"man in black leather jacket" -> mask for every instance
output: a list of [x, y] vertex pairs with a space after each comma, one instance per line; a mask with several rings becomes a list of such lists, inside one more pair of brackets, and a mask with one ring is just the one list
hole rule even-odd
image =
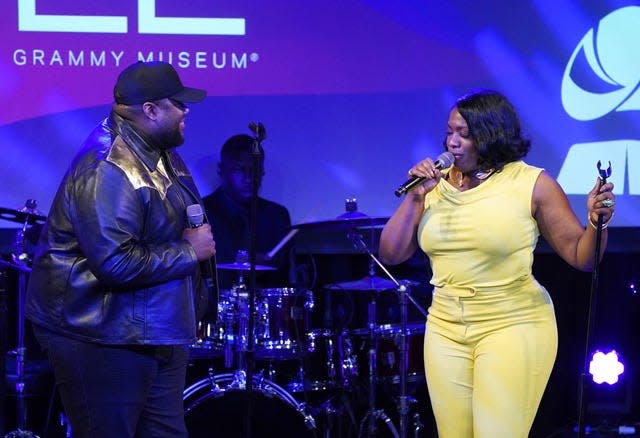
[[156, 62], [138, 62], [122, 71], [114, 88], [115, 101], [110, 115], [89, 136], [64, 177], [53, 202], [37, 248], [26, 298], [26, 316], [33, 324], [36, 336], [49, 357], [65, 411], [70, 420], [74, 437], [186, 437], [182, 397], [190, 345], [195, 339], [198, 314], [205, 305], [208, 293], [204, 278], [206, 264], [216, 251], [209, 224], [192, 228], [185, 214], [187, 205], [202, 203], [188, 168], [173, 149], [184, 142], [185, 117], [189, 111], [185, 104], [205, 99], [206, 91], [183, 86], [171, 64]]

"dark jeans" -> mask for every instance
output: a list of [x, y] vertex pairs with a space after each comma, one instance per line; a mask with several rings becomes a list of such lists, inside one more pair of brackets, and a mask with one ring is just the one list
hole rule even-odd
[[40, 344], [47, 353], [54, 371], [56, 383], [65, 412], [70, 421], [74, 438], [121, 438], [134, 437], [139, 438], [156, 437], [161, 438], [178, 437], [183, 438], [188, 436], [185, 425], [182, 393], [185, 385], [185, 376], [189, 353], [188, 346], [180, 345], [175, 346], [103, 345], [81, 341], [57, 334], [38, 326], [34, 326], [34, 332]]

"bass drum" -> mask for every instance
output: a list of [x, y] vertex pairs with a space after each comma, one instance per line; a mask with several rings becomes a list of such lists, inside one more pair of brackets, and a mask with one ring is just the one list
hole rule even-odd
[[[241, 437], [245, 426], [246, 390], [236, 383], [236, 374], [228, 373], [203, 378], [187, 388], [183, 394], [186, 424], [190, 438], [208, 438], [213, 436], [230, 437]], [[304, 404], [298, 402], [279, 385], [254, 374], [251, 411], [253, 419], [251, 423], [252, 437], [315, 437], [315, 419], [307, 413]]]

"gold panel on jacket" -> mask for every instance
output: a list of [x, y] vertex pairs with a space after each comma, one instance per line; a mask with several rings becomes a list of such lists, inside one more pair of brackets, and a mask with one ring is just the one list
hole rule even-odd
[[155, 171], [147, 168], [144, 163], [126, 144], [119, 136], [113, 144], [107, 160], [123, 170], [129, 181], [136, 190], [143, 187], [146, 187], [157, 190], [163, 200], [165, 199], [167, 191], [172, 183], [167, 171], [162, 160], [159, 160]]

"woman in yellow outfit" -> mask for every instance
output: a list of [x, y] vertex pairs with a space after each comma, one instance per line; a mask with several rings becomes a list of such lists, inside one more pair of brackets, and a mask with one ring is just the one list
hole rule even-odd
[[382, 231], [379, 252], [384, 263], [397, 264], [409, 258], [419, 246], [429, 257], [432, 269], [433, 298], [426, 324], [424, 355], [427, 384], [440, 438], [516, 438], [528, 435], [555, 360], [557, 348], [557, 331], [552, 301], [547, 292], [532, 276], [533, 251], [540, 233], [566, 262], [578, 269], [587, 271], [593, 269], [598, 215], [603, 214], [602, 248], [606, 247], [608, 224], [613, 215], [615, 201], [612, 184], [598, 179], [587, 197], [588, 224], [585, 228], [576, 216], [559, 184], [545, 171], [522, 162], [530, 148], [530, 142], [521, 136], [519, 120], [511, 103], [496, 91], [482, 90], [460, 97], [450, 112], [444, 146], [455, 158], [453, 168], [439, 171], [429, 157], [410, 168], [409, 175], [426, 178], [407, 194]]

